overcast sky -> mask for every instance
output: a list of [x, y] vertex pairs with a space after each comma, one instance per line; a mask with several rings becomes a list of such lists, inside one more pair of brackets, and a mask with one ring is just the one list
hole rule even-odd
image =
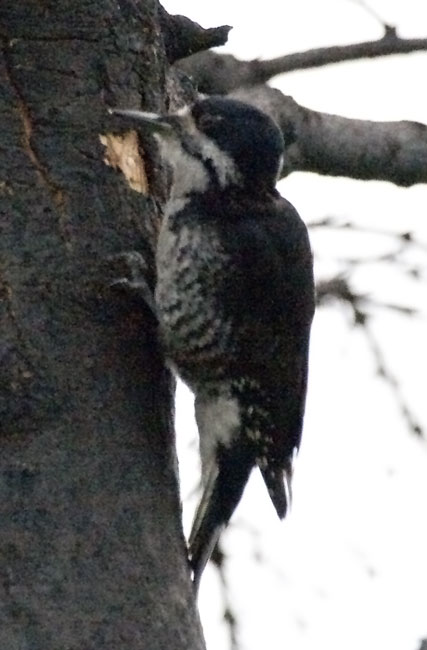
[[[318, 310], [313, 327], [309, 391], [303, 443], [295, 474], [293, 511], [284, 524], [279, 523], [259, 478], [254, 474], [225, 538], [230, 597], [239, 625], [239, 650], [317, 650], [325, 648], [329, 650], [417, 650], [421, 637], [427, 637], [427, 528], [426, 521], [427, 446], [408, 432], [394, 395], [377, 374], [376, 367], [363, 333], [352, 330], [350, 313], [333, 307]], [[363, 228], [372, 227], [386, 231], [384, 235], [361, 234], [353, 236], [311, 229], [318, 278], [343, 269], [343, 258], [360, 256], [367, 261], [353, 277], [356, 288], [378, 300], [416, 306], [422, 313], [413, 319], [374, 309], [373, 332], [389, 365], [401, 383], [403, 394], [413, 412], [427, 430], [426, 400], [427, 366], [425, 284], [410, 280], [401, 272], [369, 261], [374, 256], [394, 249], [395, 241], [386, 233], [413, 231], [425, 247], [411, 247], [402, 260], [427, 268], [427, 187], [398, 188], [388, 183], [352, 181], [297, 173], [278, 184], [282, 194], [292, 201], [308, 224], [331, 215]], [[311, 48], [380, 38], [382, 28], [376, 19], [351, 0], [267, 0], [251, 3], [246, 0], [218, 0], [209, 3], [198, 0], [168, 0], [163, 3], [170, 12], [187, 15], [207, 27], [222, 24], [234, 25], [227, 47], [222, 49], [242, 58], [270, 57]], [[363, 119], [384, 120], [409, 119], [427, 123], [427, 54], [412, 54], [289, 74], [275, 79], [272, 83], [300, 103], [314, 109]], [[197, 477], [196, 429], [192, 417], [191, 395], [179, 387], [177, 423], [185, 526], [188, 531], [197, 497], [194, 493]], [[228, 648], [220, 586], [215, 570], [208, 566], [201, 584], [200, 605], [209, 650]], [[368, 5], [387, 22], [397, 26], [402, 36], [427, 36], [427, 2], [423, 0], [372, 0]]]

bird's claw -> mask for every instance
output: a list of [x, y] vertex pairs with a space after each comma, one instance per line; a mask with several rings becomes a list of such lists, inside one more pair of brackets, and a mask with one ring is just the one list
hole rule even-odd
[[138, 251], [129, 251], [122, 253], [116, 254], [109, 256], [108, 261], [113, 267], [116, 278], [109, 283], [109, 287], [113, 290], [122, 291], [135, 300], [142, 301], [156, 319], [156, 308], [154, 294], [148, 282], [149, 268], [143, 256]]

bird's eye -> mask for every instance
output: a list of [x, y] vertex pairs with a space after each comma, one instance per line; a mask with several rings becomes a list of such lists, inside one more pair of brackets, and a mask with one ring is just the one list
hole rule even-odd
[[221, 115], [209, 113], [204, 113], [198, 118], [197, 123], [200, 130], [205, 131], [209, 131], [219, 126], [223, 120], [223, 118]]

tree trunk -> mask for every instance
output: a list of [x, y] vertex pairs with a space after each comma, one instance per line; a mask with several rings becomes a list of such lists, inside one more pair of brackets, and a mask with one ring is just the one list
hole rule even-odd
[[107, 106], [141, 107], [154, 111], [164, 106], [166, 61], [155, 1], [1, 0], [0, 15], [1, 58], [0, 63], [0, 199], [1, 247], [0, 290], [1, 301], [0, 460], [0, 647], [15, 650], [199, 649], [204, 647], [191, 585], [182, 530], [173, 435], [173, 384], [158, 349], [155, 329], [144, 306], [108, 284], [115, 276], [115, 260], [108, 256], [135, 249], [143, 253], [151, 266], [158, 220], [157, 204], [147, 193], [142, 151], [134, 152], [139, 181], [133, 184], [116, 168], [107, 144], [116, 145]]

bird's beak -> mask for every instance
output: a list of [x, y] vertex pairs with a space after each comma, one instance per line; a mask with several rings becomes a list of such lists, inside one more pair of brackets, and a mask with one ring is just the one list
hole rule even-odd
[[167, 117], [159, 114], [134, 110], [117, 109], [109, 108], [108, 113], [124, 118], [128, 122], [139, 128], [145, 128], [149, 132], [154, 134], [158, 133], [164, 136], [173, 134], [174, 130]]

